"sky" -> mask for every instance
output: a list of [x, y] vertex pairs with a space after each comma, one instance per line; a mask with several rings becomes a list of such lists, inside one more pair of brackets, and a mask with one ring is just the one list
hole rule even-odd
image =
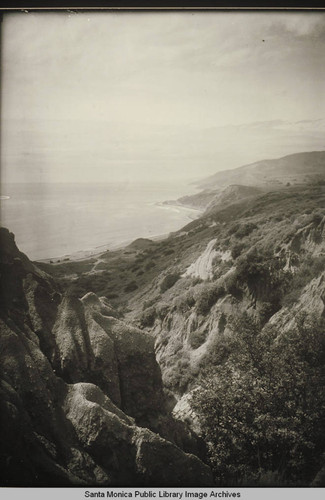
[[1, 161], [1, 181], [6, 182], [91, 182], [172, 180], [183, 182], [208, 176], [216, 172], [266, 158], [274, 158], [301, 151], [325, 149], [325, 12], [144, 12], [82, 12], [74, 13], [6, 13], [2, 24]]

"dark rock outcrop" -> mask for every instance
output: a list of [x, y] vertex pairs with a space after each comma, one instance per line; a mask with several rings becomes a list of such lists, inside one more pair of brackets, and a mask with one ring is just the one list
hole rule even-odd
[[[107, 302], [93, 294], [88, 294], [81, 300], [67, 294], [62, 295], [54, 281], [34, 265], [17, 248], [12, 234], [1, 227], [0, 267], [1, 291], [0, 326], [1, 336], [0, 365], [1, 392], [0, 463], [3, 478], [0, 485], [25, 486], [107, 485], [140, 486], [204, 486], [212, 483], [210, 470], [200, 459], [184, 451], [170, 441], [185, 445], [185, 449], [195, 448], [197, 442], [183, 424], [175, 422], [166, 409], [159, 366], [155, 360], [152, 337], [111, 316], [112, 309]], [[160, 432], [161, 437], [152, 431]]]

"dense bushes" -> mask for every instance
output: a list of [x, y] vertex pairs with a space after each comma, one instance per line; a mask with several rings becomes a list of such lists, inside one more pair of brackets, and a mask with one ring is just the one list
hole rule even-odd
[[243, 223], [235, 222], [229, 227], [228, 232], [228, 236], [233, 235], [237, 238], [242, 238], [247, 236], [253, 231], [257, 228], [256, 224], [249, 222]]
[[199, 314], [204, 316], [208, 314], [211, 308], [217, 301], [226, 294], [224, 287], [218, 284], [214, 283], [207, 283], [201, 285], [197, 288], [193, 288], [188, 290], [184, 293], [174, 299], [173, 304], [177, 311], [183, 314], [187, 312], [195, 306], [195, 311]]
[[281, 302], [284, 307], [289, 307], [295, 302], [299, 299], [302, 289], [308, 282], [316, 276], [319, 276], [325, 269], [325, 258], [324, 254], [319, 256], [308, 256], [305, 260], [297, 270], [291, 277], [290, 284], [290, 292], [283, 296]]
[[257, 227], [254, 223], [248, 222], [244, 224], [241, 224], [234, 234], [236, 238], [242, 238], [249, 235], [252, 231], [254, 231]]
[[187, 390], [190, 384], [194, 378], [190, 368], [190, 364], [189, 360], [184, 351], [180, 351], [179, 358], [174, 365], [164, 370], [164, 374], [163, 378], [164, 384], [167, 388], [172, 388], [176, 393], [183, 394]]
[[324, 368], [325, 354], [324, 321], [300, 317], [295, 328], [278, 336], [275, 328], [262, 329], [245, 315], [235, 325], [237, 334], [228, 359], [224, 364], [209, 368], [205, 374], [201, 390], [194, 393], [192, 405], [201, 420], [205, 438], [209, 445], [210, 462], [218, 485], [262, 485], [266, 480], [274, 485], [308, 485], [322, 465], [322, 455], [325, 444], [325, 393], [323, 389], [325, 380]]
[[150, 301], [146, 301], [143, 306], [143, 311], [140, 317], [139, 321], [140, 327], [144, 328], [145, 327], [152, 327], [154, 324], [157, 317], [162, 320], [167, 316], [169, 309], [170, 305], [163, 303], [157, 303], [157, 299], [158, 301], [160, 297], [159, 295]]
[[236, 270], [226, 278], [226, 290], [239, 299], [246, 286], [256, 304], [257, 299], [263, 301], [267, 301], [273, 305], [274, 311], [280, 308], [281, 298], [285, 292], [291, 277], [289, 272], [284, 271], [284, 260], [280, 257], [274, 257], [273, 253], [260, 248], [253, 247], [249, 252], [239, 257], [237, 261]]
[[173, 303], [177, 310], [178, 311], [184, 314], [188, 311], [195, 305], [195, 301], [193, 289], [191, 289], [178, 296], [174, 299]]
[[241, 254], [244, 248], [245, 248], [245, 244], [241, 242], [239, 243], [234, 244], [232, 248], [231, 249], [231, 256], [233, 260], [237, 259]]
[[208, 285], [204, 286], [199, 293], [195, 296], [196, 302], [196, 310], [198, 314], [205, 315], [209, 312], [212, 306], [216, 303], [218, 299], [225, 295], [225, 291], [224, 287], [216, 284], [211, 284], [213, 285]]

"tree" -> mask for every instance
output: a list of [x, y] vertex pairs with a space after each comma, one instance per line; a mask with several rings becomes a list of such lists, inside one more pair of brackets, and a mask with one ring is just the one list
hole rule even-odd
[[325, 444], [325, 420], [324, 363], [325, 354], [324, 335], [324, 322], [309, 318], [300, 318], [295, 328], [278, 336], [275, 327], [261, 329], [245, 314], [236, 325], [236, 344], [226, 363], [208, 370], [202, 382], [202, 389], [193, 393], [192, 406], [200, 418], [205, 438], [208, 444], [211, 464], [218, 484], [261, 484], [268, 478], [278, 485], [300, 485], [309, 483], [320, 467]]
[[290, 281], [291, 275], [289, 272], [283, 270], [285, 263], [283, 258], [273, 256], [272, 250], [266, 250], [261, 248], [253, 247], [249, 252], [239, 257], [237, 263], [235, 277], [237, 287], [246, 286], [256, 306], [257, 300], [267, 301], [273, 304], [273, 313], [280, 308], [281, 297], [286, 290]]

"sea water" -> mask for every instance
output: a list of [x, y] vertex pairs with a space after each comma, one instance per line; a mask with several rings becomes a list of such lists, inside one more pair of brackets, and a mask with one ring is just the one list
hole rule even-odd
[[127, 243], [139, 237], [150, 238], [177, 230], [183, 226], [198, 215], [194, 210], [173, 206], [164, 206], [163, 201], [176, 199], [181, 196], [193, 192], [193, 186], [168, 182], [161, 183], [67, 184], [36, 184], [30, 183], [1, 185], [1, 225], [6, 227], [15, 234], [17, 246], [33, 260], [56, 258], [83, 252], [95, 253], [105, 248], [113, 248]]

